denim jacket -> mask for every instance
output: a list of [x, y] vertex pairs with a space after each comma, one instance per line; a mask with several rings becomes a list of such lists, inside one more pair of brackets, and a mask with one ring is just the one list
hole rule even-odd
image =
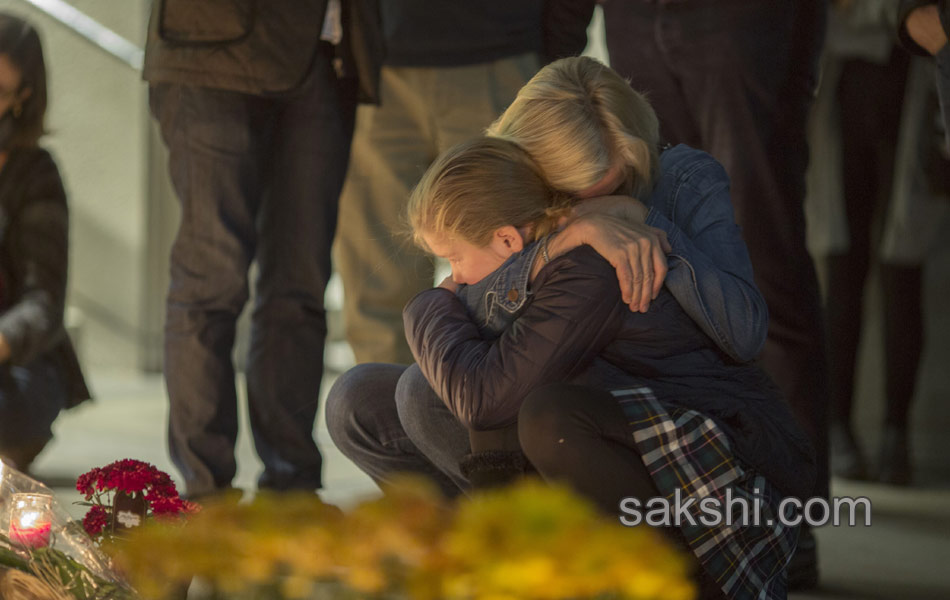
[[536, 241], [528, 245], [520, 252], [513, 255], [501, 266], [476, 284], [460, 286], [457, 294], [478, 327], [483, 339], [490, 340], [497, 338], [517, 317], [523, 308], [530, 293], [529, 285], [532, 267], [540, 248], [540, 242]]
[[[665, 230], [672, 248], [665, 284], [682, 308], [727, 355], [739, 362], [751, 361], [758, 355], [764, 343], [768, 326], [768, 314], [765, 302], [754, 282], [751, 263], [739, 226], [735, 223], [729, 191], [729, 179], [722, 165], [706, 153], [681, 144], [661, 152], [659, 173], [652, 194], [643, 201], [649, 208], [646, 224]], [[530, 271], [539, 247], [533, 244], [510, 258], [497, 270], [477, 284], [460, 288], [458, 294], [484, 335], [493, 339], [517, 317], [529, 293]]]

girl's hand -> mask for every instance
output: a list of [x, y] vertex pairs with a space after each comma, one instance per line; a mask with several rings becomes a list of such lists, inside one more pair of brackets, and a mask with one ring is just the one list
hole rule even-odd
[[458, 291], [459, 285], [453, 281], [453, 277], [450, 275], [443, 280], [437, 287], [449, 290], [453, 293], [455, 293]]

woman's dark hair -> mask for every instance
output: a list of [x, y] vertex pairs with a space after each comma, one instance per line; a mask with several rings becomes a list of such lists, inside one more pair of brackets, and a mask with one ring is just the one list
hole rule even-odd
[[6, 55], [14, 67], [18, 69], [21, 75], [21, 84], [18, 93], [28, 88], [32, 91], [22, 103], [22, 111], [16, 119], [14, 132], [9, 143], [11, 147], [26, 147], [35, 146], [44, 132], [44, 122], [47, 105], [47, 90], [46, 71], [41, 42], [38, 33], [32, 25], [17, 16], [0, 12], [0, 54]]

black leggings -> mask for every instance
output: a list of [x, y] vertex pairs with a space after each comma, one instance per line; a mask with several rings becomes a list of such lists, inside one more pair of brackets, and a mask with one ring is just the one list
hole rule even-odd
[[[614, 518], [619, 518], [621, 499], [634, 496], [644, 505], [649, 498], [661, 495], [637, 451], [627, 419], [615, 397], [608, 392], [571, 384], [550, 384], [532, 391], [523, 402], [518, 419], [518, 432], [522, 449], [544, 480], [564, 482], [583, 496], [593, 501], [600, 510]], [[663, 528], [666, 537], [691, 560], [701, 600], [724, 599], [722, 591], [699, 567], [679, 530], [674, 528]]]
[[523, 403], [518, 419], [519, 437], [523, 451], [534, 466], [545, 479], [563, 481], [583, 496], [589, 498], [605, 513], [618, 517], [620, 500], [631, 495], [643, 502], [660, 494], [636, 449], [627, 421], [615, 397], [608, 392], [570, 384], [551, 384], [534, 390]]

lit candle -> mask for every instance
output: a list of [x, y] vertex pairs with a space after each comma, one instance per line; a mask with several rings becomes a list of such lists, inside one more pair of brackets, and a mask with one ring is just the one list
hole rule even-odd
[[50, 542], [51, 526], [51, 507], [52, 499], [49, 495], [35, 494], [13, 494], [8, 538], [14, 543], [31, 548], [38, 548], [48, 546]]

